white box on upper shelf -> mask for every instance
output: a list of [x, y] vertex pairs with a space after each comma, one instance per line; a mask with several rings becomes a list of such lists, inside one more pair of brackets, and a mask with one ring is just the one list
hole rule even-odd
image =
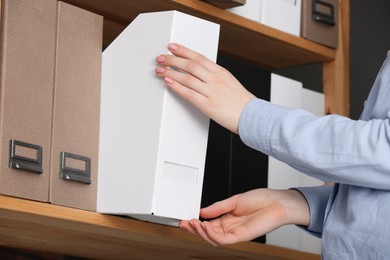
[[180, 43], [202, 54], [212, 60], [216, 61], [220, 25], [176, 11], [161, 12], [141, 14], [103, 51], [100, 135], [98, 195], [97, 211], [103, 213], [125, 215], [148, 221], [170, 225], [177, 225], [180, 219], [198, 218], [199, 214], [208, 136], [209, 119], [198, 110], [166, 87], [163, 81], [154, 74], [155, 58], [158, 54], [168, 53], [167, 46], [170, 42]]
[[231, 12], [247, 18], [261, 23], [274, 28], [300, 37], [301, 15], [301, 0], [247, 0], [245, 5], [228, 9], [227, 10]]

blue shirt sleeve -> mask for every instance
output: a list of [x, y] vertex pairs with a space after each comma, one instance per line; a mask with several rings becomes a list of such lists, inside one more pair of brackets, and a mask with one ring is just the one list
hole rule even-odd
[[266, 154], [284, 162], [306, 174], [326, 182], [342, 183], [378, 189], [390, 190], [390, 132], [389, 119], [374, 119], [367, 121], [360, 120], [356, 121], [339, 115], [331, 115], [319, 117], [300, 109], [293, 109], [281, 106], [259, 99], [254, 99], [247, 104], [241, 114], [239, 125], [239, 133], [242, 140], [245, 144]]
[[305, 227], [299, 226], [304, 229], [313, 235], [317, 237], [322, 237], [323, 226], [325, 217], [326, 208], [331, 194], [334, 187], [330, 186], [322, 185], [324, 186], [312, 187], [305, 187], [293, 188], [299, 191], [305, 198], [308, 204], [310, 212], [310, 222], [309, 226]]

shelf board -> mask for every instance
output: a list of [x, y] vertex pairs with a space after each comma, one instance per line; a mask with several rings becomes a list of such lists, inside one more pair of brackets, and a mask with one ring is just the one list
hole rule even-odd
[[104, 43], [106, 46], [140, 13], [170, 10], [176, 10], [194, 15], [220, 24], [221, 28], [219, 49], [222, 53], [265, 68], [272, 69], [282, 68], [334, 60], [336, 54], [335, 50], [275, 29], [229, 12], [202, 1], [198, 0], [98, 0], [92, 1], [88, 0], [62, 0], [64, 1], [99, 14], [104, 16], [105, 20], [104, 27]]
[[214, 247], [208, 244], [201, 239], [181, 229], [132, 219], [53, 205], [45, 203], [21, 199], [0, 195], [0, 246], [37, 250], [89, 258], [114, 259], [225, 259], [239, 258], [252, 259], [321, 259], [318, 255], [252, 242], [242, 243], [230, 246]]

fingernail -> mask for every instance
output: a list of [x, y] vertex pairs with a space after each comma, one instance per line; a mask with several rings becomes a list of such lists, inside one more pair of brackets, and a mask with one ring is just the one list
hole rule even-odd
[[168, 84], [172, 84], [174, 82], [171, 78], [165, 77], [164, 80], [164, 82]]
[[165, 57], [161, 55], [156, 57], [156, 62], [159, 62], [160, 63], [165, 61]]
[[157, 74], [161, 74], [161, 73], [165, 72], [165, 69], [161, 67], [157, 67], [156, 66], [155, 71]]
[[173, 50], [174, 51], [178, 49], [178, 45], [174, 43], [170, 43], [169, 45], [168, 43], [168, 48], [169, 50]]

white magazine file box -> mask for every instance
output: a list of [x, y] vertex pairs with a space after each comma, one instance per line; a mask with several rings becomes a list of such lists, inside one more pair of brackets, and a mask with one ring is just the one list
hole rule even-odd
[[198, 218], [200, 206], [209, 126], [209, 119], [198, 110], [166, 87], [163, 81], [153, 73], [156, 66], [155, 59], [159, 54], [168, 53], [167, 46], [170, 42], [180, 43], [216, 62], [220, 25], [176, 11], [159, 12], [141, 14], [103, 51], [100, 134], [98, 192], [97, 211], [102, 213], [126, 215], [143, 220], [169, 225], [177, 225], [180, 219]]
[[301, 18], [301, 0], [246, 0], [246, 3], [244, 5], [227, 9], [229, 11], [236, 14], [261, 23], [279, 30], [292, 34], [296, 36], [300, 36]]

